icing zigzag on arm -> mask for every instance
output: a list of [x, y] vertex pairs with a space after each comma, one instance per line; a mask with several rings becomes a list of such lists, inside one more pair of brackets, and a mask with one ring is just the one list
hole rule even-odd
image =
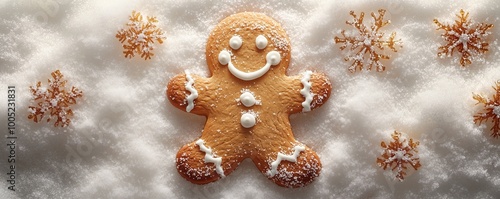
[[187, 83], [186, 81], [185, 89], [189, 91], [190, 93], [186, 98], [188, 105], [186, 108], [186, 111], [189, 112], [194, 108], [194, 101], [197, 97], [198, 99], [198, 91], [193, 87], [194, 81], [189, 71], [186, 70], [185, 73], [186, 73], [186, 77]]
[[301, 80], [302, 85], [303, 83], [303, 88], [300, 92], [303, 97], [305, 98], [304, 102], [302, 102], [302, 108], [303, 106], [302, 112], [307, 112], [311, 111], [311, 105], [313, 98], [314, 94], [311, 91], [312, 83], [310, 82], [312, 71], [308, 71], [310, 70], [306, 71], [302, 74], [303, 76]]

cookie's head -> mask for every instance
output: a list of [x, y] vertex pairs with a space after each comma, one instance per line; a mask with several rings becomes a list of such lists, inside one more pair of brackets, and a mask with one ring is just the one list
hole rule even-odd
[[241, 80], [248, 81], [260, 78], [269, 72], [285, 74], [289, 64], [290, 58], [290, 42], [286, 33], [279, 23], [264, 14], [248, 12], [244, 12], [229, 16], [220, 22], [211, 33], [207, 43], [206, 52], [207, 64], [212, 75], [216, 75], [221, 70], [229, 71], [232, 75]]

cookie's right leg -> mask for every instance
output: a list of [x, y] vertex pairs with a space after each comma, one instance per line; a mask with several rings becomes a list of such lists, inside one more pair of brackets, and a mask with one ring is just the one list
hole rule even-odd
[[243, 159], [229, 156], [223, 154], [217, 153], [217, 148], [212, 148], [206, 144], [203, 140], [200, 139], [182, 147], [177, 154], [176, 161], [176, 167], [181, 176], [182, 176], [189, 181], [196, 184], [205, 184], [216, 181], [230, 174], [238, 165]]
[[[277, 184], [284, 187], [296, 188], [305, 186], [312, 182], [315, 178], [319, 176], [322, 166], [318, 154], [303, 144], [298, 143], [293, 147], [282, 147], [284, 148], [288, 148], [288, 150], [281, 151], [281, 147], [276, 147], [265, 151], [264, 153], [260, 153], [253, 157], [252, 159], [262, 173], [266, 175], [270, 179]], [[274, 151], [273, 149], [279, 149]]]

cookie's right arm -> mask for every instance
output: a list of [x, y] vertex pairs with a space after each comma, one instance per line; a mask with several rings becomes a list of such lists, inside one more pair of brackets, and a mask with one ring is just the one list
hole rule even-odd
[[208, 83], [207, 79], [196, 75], [191, 74], [187, 75], [183, 73], [172, 78], [168, 84], [167, 87], [166, 95], [171, 104], [183, 111], [189, 112], [200, 115], [207, 115], [207, 109], [206, 104], [204, 99], [206, 99], [204, 89], [198, 89], [200, 88], [204, 88]]

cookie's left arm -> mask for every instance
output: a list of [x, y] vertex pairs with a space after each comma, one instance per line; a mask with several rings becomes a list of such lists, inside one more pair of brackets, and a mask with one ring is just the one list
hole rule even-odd
[[289, 102], [283, 102], [288, 104], [288, 111], [291, 113], [304, 112], [308, 112], [324, 104], [329, 99], [332, 88], [332, 85], [330, 81], [327, 76], [323, 73], [319, 73], [307, 71], [297, 76], [290, 77], [289, 81], [292, 88], [290, 89], [291, 95], [289, 99], [286, 100]]
[[206, 78], [191, 74], [182, 74], [176, 76], [171, 79], [167, 86], [166, 95], [171, 104], [180, 109], [184, 111], [189, 112], [200, 115], [207, 115], [208, 111], [208, 100], [211, 98], [208, 96], [205, 88], [209, 85], [209, 80]]

